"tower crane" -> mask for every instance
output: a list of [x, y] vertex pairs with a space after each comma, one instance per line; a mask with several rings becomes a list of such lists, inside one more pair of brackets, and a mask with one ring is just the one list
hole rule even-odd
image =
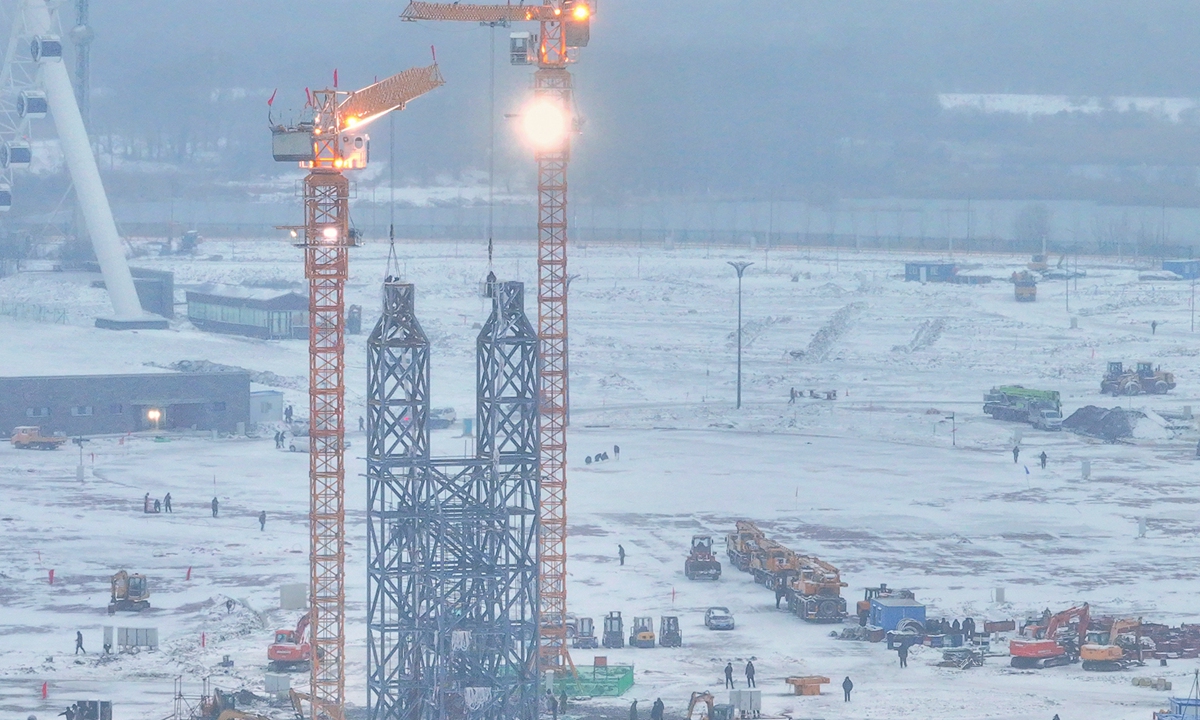
[[541, 387], [539, 402], [540, 413], [541, 481], [539, 549], [540, 670], [574, 671], [567, 644], [566, 589], [566, 504], [567, 350], [568, 345], [567, 276], [567, 181], [572, 132], [579, 126], [572, 116], [573, 84], [567, 65], [574, 60], [574, 50], [589, 44], [593, 0], [542, 0], [541, 4], [517, 5], [480, 5], [464, 3], [437, 3], [412, 0], [400, 17], [406, 21], [462, 21], [501, 25], [532, 21], [540, 25], [540, 34], [514, 33], [510, 43], [510, 60], [517, 65], [537, 64], [534, 81], [535, 102], [524, 114], [525, 129], [534, 141], [538, 171], [538, 326]]
[[348, 249], [358, 244], [358, 233], [349, 227], [349, 182], [343, 171], [365, 168], [369, 158], [369, 138], [365, 132], [367, 124], [391, 112], [404, 109], [407, 103], [444, 84], [435, 59], [431, 66], [410, 69], [353, 92], [338, 91], [334, 74], [334, 88], [309, 92], [306, 115], [295, 123], [271, 122], [273, 156], [276, 161], [297, 163], [310, 171], [303, 184], [304, 225], [288, 228], [305, 255], [305, 275], [309, 282], [310, 431], [310, 643], [312, 647], [310, 707], [312, 719], [342, 720], [345, 694], [345, 639], [344, 380], [345, 284], [348, 272]]

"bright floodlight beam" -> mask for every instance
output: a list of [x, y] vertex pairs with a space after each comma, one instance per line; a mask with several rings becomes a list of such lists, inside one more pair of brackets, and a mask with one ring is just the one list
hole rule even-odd
[[565, 109], [559, 104], [548, 98], [539, 98], [529, 104], [521, 115], [523, 132], [528, 142], [538, 150], [548, 150], [561, 146], [566, 140], [568, 133], [568, 118]]

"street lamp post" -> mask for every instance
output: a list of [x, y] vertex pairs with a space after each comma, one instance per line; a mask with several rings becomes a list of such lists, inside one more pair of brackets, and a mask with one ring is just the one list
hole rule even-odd
[[737, 336], [737, 385], [736, 408], [740, 410], [742, 393], [742, 281], [745, 270], [754, 263], [746, 261], [728, 261], [729, 265], [735, 269], [738, 279], [738, 313]]

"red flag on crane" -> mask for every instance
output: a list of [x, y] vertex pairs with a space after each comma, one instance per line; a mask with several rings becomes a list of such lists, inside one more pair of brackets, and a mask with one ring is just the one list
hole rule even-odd
[[272, 106], [277, 93], [277, 88], [276, 88], [268, 100], [267, 103], [269, 107]]

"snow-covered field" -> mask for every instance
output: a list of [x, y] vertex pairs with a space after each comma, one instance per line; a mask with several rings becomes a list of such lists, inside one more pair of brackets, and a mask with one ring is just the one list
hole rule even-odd
[[[681, 614], [684, 648], [602, 651], [613, 662], [635, 664], [637, 685], [611, 707], [663, 697], [670, 716], [680, 716], [692, 690], [719, 690], [723, 665], [754, 657], [766, 713], [803, 718], [1072, 718], [1148, 720], [1166, 694], [1130, 685], [1132, 674], [1166, 675], [1185, 694], [1195, 660], [1126, 673], [1085, 673], [1077, 666], [1017, 672], [1001, 657], [969, 672], [937, 668], [940, 652], [918, 649], [904, 671], [883, 645], [839, 641], [775, 608], [772, 594], [729, 566], [719, 583], [690, 583], [681, 573], [687, 542], [695, 531], [724, 536], [738, 519], [752, 519], [797, 551], [818, 555], [841, 568], [850, 605], [878, 582], [912, 589], [934, 616], [1003, 619], [1088, 601], [1095, 611], [1175, 624], [1200, 621], [1195, 548], [1199, 522], [1194, 433], [1152, 432], [1121, 446], [1025, 427], [1020, 464], [1012, 463], [1016, 426], [982, 416], [981, 395], [994, 384], [1013, 383], [1063, 391], [1067, 414], [1083, 404], [1130, 405], [1097, 392], [1105, 360], [1152, 360], [1178, 375], [1179, 387], [1166, 397], [1135, 398], [1131, 406], [1168, 411], [1200, 406], [1200, 348], [1190, 326], [1190, 283], [1138, 282], [1136, 268], [1105, 259], [1079, 263], [1088, 276], [1072, 283], [1067, 312], [1064, 281], [1042, 283], [1037, 304], [1016, 304], [1007, 281], [977, 287], [903, 282], [903, 256], [592, 246], [571, 251], [572, 427], [570, 438], [570, 608], [580, 616]], [[157, 719], [170, 714], [173, 677], [183, 675], [192, 694], [209, 673], [219, 687], [260, 689], [271, 631], [294, 624], [298, 613], [277, 611], [279, 584], [306, 580], [307, 458], [273, 449], [269, 431], [265, 439], [190, 436], [97, 438], [87, 446], [88, 477], [75, 481], [76, 451], [22, 452], [0, 446], [0, 713], [52, 717], [71, 699], [113, 699], [117, 720]], [[145, 364], [204, 358], [302, 380], [308, 363], [304, 341], [265, 342], [200, 333], [181, 320], [168, 332], [113, 333], [84, 326], [107, 302], [82, 276], [30, 273], [0, 281], [0, 298], [70, 306], [73, 325], [38, 325], [0, 317], [3, 363], [10, 374], [145, 371]], [[404, 275], [418, 286], [418, 314], [433, 344], [433, 404], [473, 408], [474, 336], [488, 309], [477, 291], [487, 269], [483, 245], [465, 242], [398, 246]], [[136, 264], [176, 271], [176, 284], [303, 282], [300, 253], [282, 242], [238, 243], [237, 260], [140, 259]], [[117, 623], [158, 627], [163, 648], [157, 653], [98, 657], [110, 574], [121, 567], [150, 576], [153, 610]], [[349, 469], [349, 697], [358, 706], [365, 702], [365, 487], [361, 457]], [[375, 319], [387, 248], [375, 244], [354, 251], [349, 299]], [[734, 409], [736, 278], [726, 260], [753, 259], [744, 282], [744, 408]], [[365, 334], [348, 343], [350, 425], [356, 428], [365, 392]], [[534, 247], [501, 246], [495, 269], [500, 278], [535, 282]], [[791, 697], [784, 676], [821, 673], [835, 680], [822, 697]], [[1005, 278], [1027, 258], [957, 257], [980, 273]], [[701, 620], [710, 604], [729, 605], [739, 624], [733, 633], [709, 633]], [[141, 497], [174, 497], [173, 515], [142, 515]], [[434, 433], [440, 454], [463, 452], [459, 427]], [[836, 400], [787, 400], [791, 388], [839, 391]], [[584, 457], [616, 445], [621, 459], [587, 466]], [[837, 684], [848, 674], [856, 684], [853, 703], [843, 703]], [[71, 656], [75, 630], [83, 631], [88, 656]], [[289, 403], [306, 408], [303, 393], [285, 388]], [[208, 511], [214, 488], [222, 503], [219, 519]], [[630, 553], [625, 567], [616, 564], [618, 542]], [[1033, 458], [1044, 449], [1051, 461], [1043, 471]], [[992, 603], [994, 589], [1005, 588], [1007, 604]], [[1084, 459], [1091, 461], [1091, 480], [1080, 478]]]

